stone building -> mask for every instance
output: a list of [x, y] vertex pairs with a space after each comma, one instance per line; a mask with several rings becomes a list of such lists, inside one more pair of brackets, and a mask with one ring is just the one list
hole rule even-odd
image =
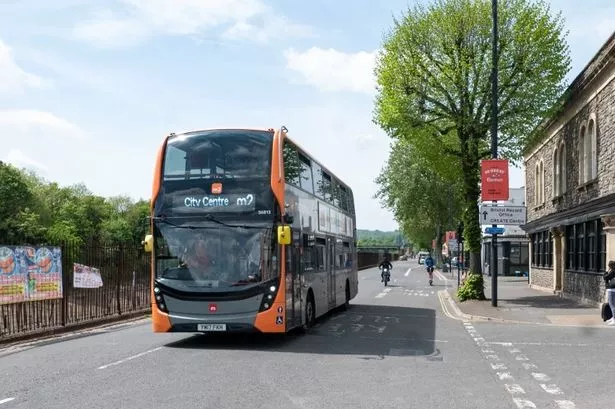
[[609, 260], [615, 260], [615, 32], [572, 83], [566, 93], [568, 97], [559, 113], [543, 122], [545, 133], [544, 139], [525, 152], [527, 223], [523, 228], [530, 238], [530, 284], [535, 287], [554, 291], [583, 300], [596, 303], [604, 300], [604, 285], [602, 275]]

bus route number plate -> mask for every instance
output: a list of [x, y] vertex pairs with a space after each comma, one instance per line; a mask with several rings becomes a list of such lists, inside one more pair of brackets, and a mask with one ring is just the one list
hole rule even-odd
[[204, 331], [208, 332], [213, 331], [218, 332], [222, 331], [226, 331], [226, 324], [197, 324], [197, 331]]

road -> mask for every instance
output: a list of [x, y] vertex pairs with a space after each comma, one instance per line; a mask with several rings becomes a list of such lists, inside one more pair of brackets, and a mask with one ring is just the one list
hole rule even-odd
[[611, 349], [615, 344], [613, 329], [585, 331], [573, 328], [466, 322], [446, 316], [437, 293], [450, 283], [437, 276], [433, 288], [428, 285], [423, 267], [411, 261], [394, 263], [392, 285], [384, 289], [376, 269], [360, 271], [360, 293], [347, 311], [335, 313], [321, 320], [307, 334], [282, 337], [247, 337], [212, 340], [204, 336], [185, 334], [152, 334], [149, 322], [122, 326], [92, 335], [15, 350], [0, 351], [0, 409], [67, 408], [213, 408], [220, 409], [246, 407], [257, 408], [337, 409], [342, 408], [470, 408], [474, 409], [547, 408], [612, 408], [615, 395], [608, 381], [612, 368]]

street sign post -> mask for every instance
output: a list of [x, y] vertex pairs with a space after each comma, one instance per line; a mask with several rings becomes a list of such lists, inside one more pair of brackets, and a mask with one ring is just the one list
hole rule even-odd
[[503, 229], [505, 228], [495, 227], [489, 227], [485, 229], [485, 233], [488, 234], [494, 235], [503, 234], [505, 230]]
[[526, 206], [488, 206], [484, 204], [480, 206], [480, 224], [485, 225], [485, 224], [498, 225], [512, 225], [517, 226], [526, 224]]

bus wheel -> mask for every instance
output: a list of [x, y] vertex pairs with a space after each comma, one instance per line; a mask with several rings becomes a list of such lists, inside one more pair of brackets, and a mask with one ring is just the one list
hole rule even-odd
[[305, 312], [306, 310], [306, 321], [304, 325], [305, 330], [306, 329], [311, 328], [315, 323], [315, 308], [313, 295], [310, 293], [307, 300], [306, 307]]

